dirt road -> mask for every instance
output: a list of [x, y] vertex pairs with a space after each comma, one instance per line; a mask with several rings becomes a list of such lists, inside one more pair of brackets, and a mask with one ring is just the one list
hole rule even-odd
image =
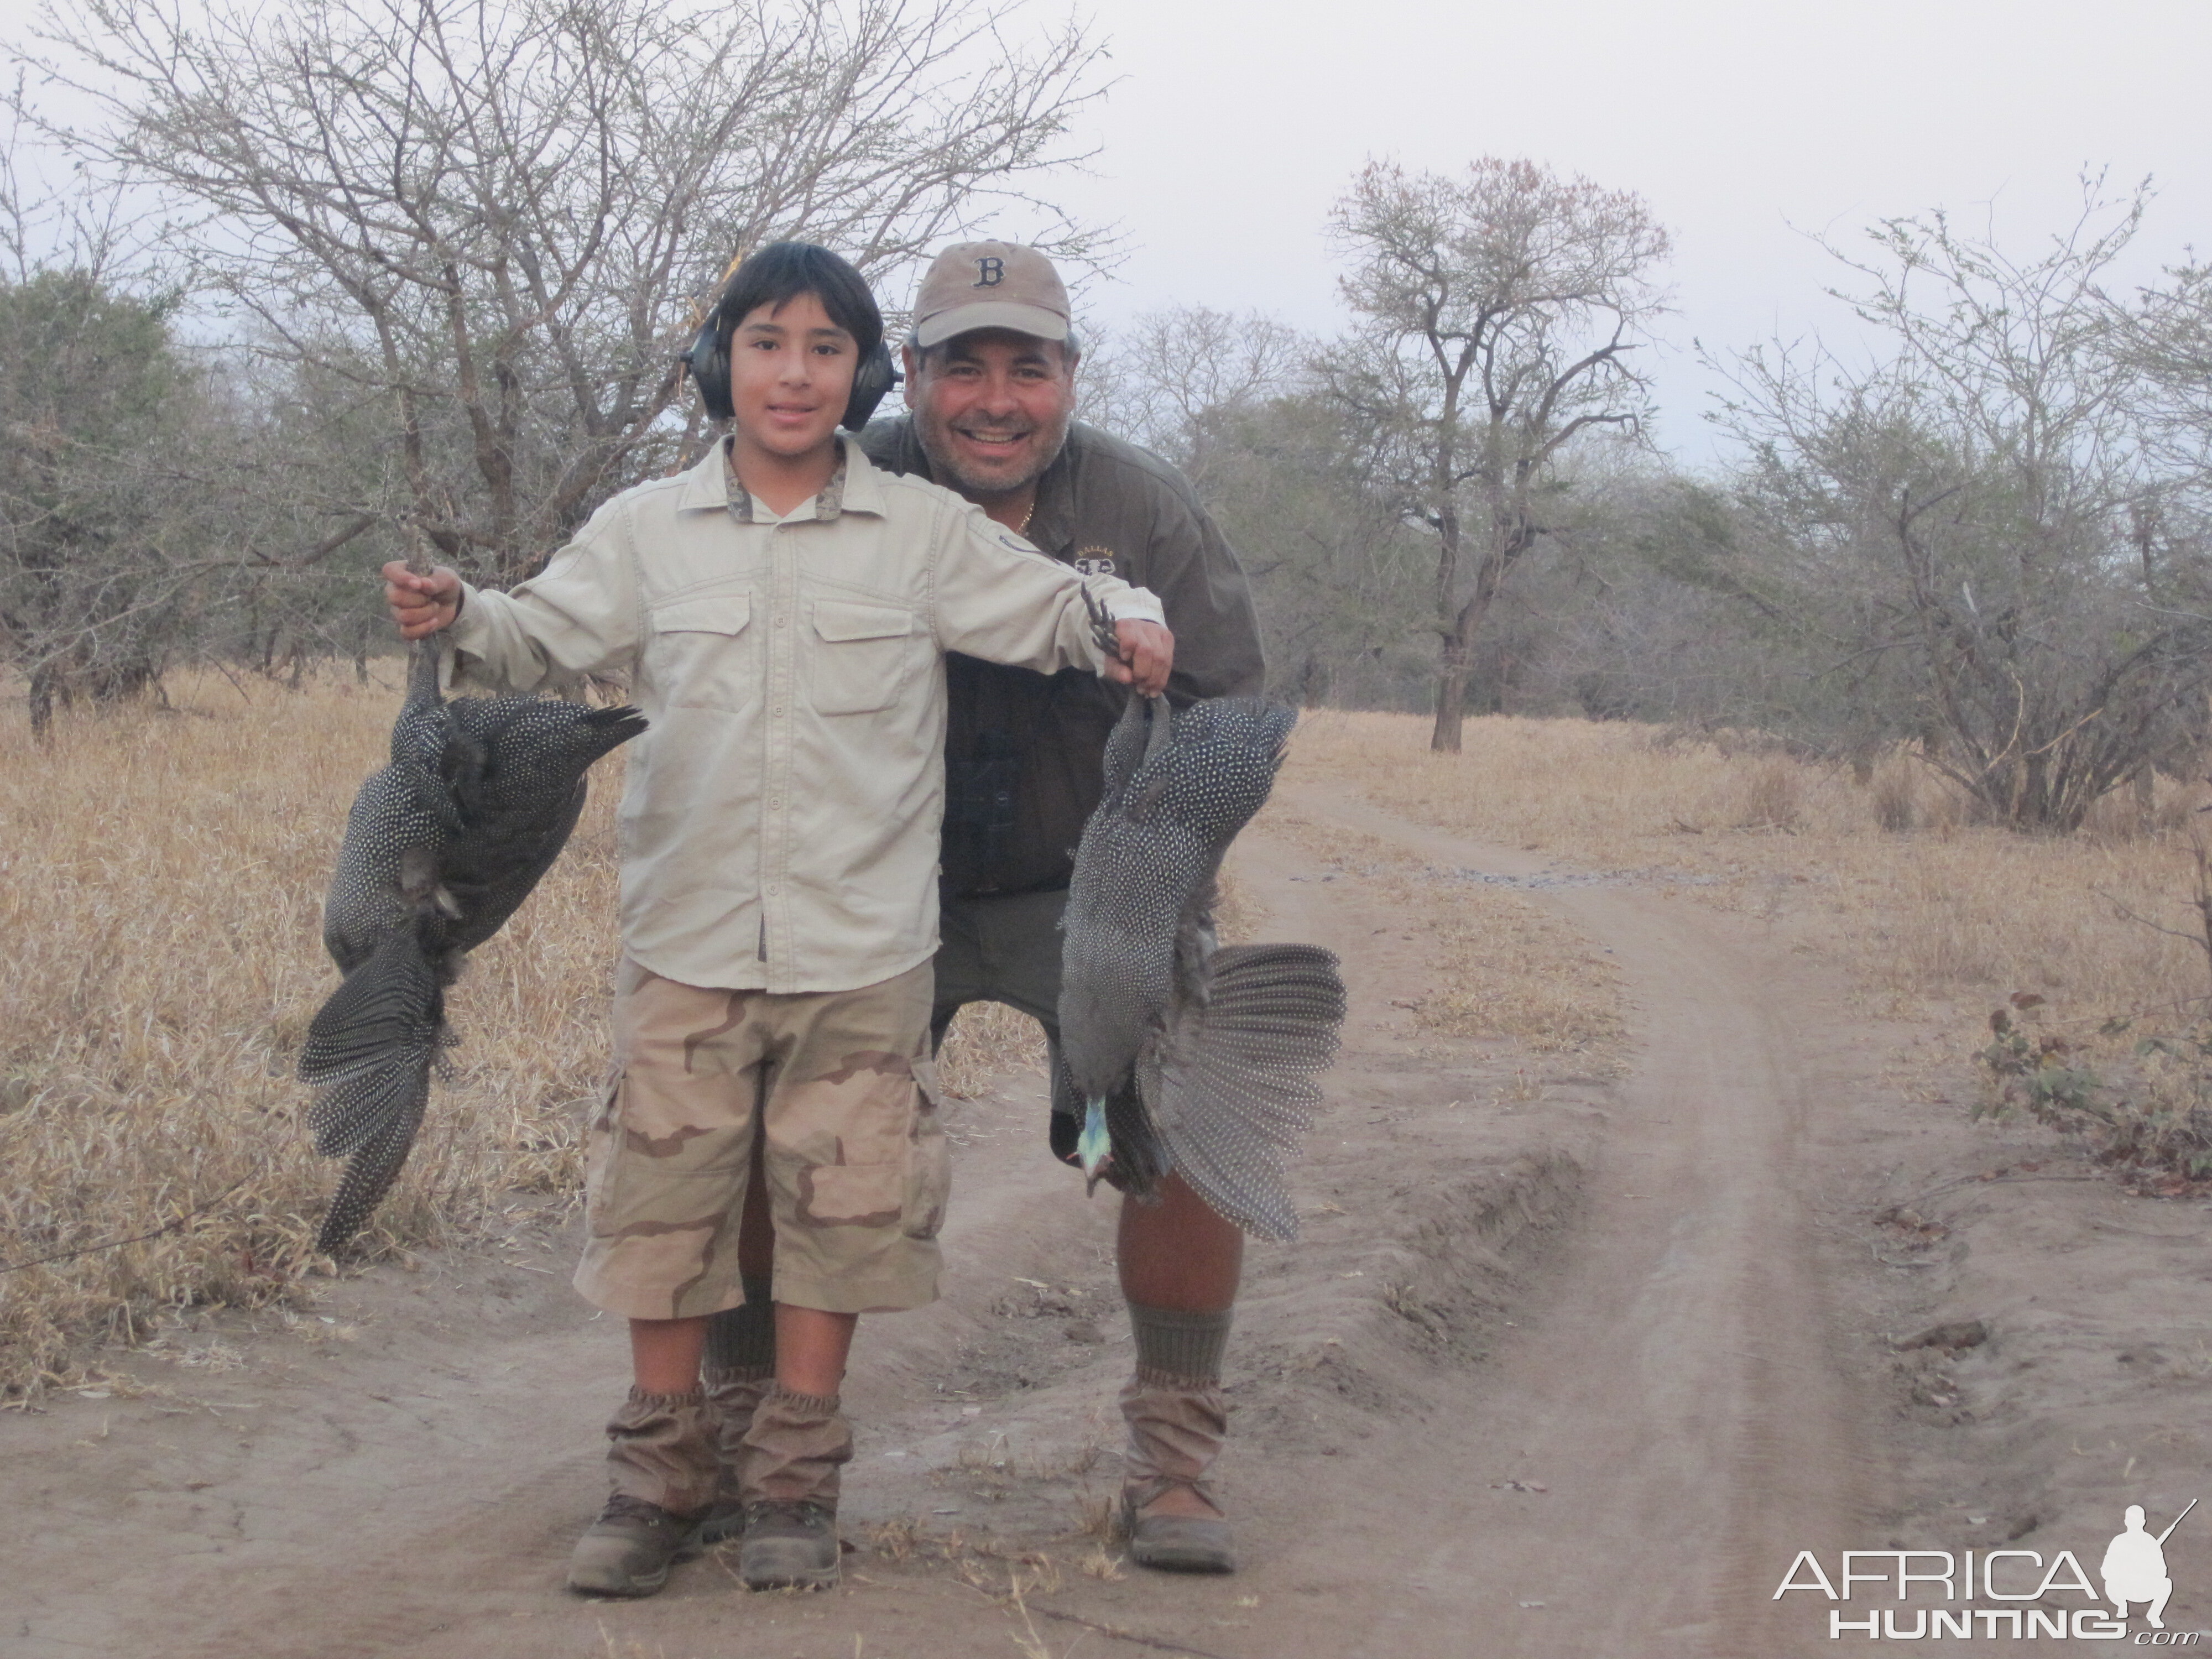
[[1753, 1659], [1829, 1648], [1802, 1611], [1769, 1598], [1794, 1553], [1857, 1547], [1890, 1478], [1878, 1456], [1829, 1237], [1837, 1158], [1859, 1157], [1878, 1054], [1823, 1014], [1834, 988], [1743, 926], [1647, 884], [1559, 884], [1539, 859], [1459, 842], [1310, 790], [1279, 810], [1376, 836], [1422, 860], [1424, 902], [1449, 905], [1473, 872], [1518, 881], [1570, 916], [1623, 974], [1636, 1036], [1620, 1079], [1537, 1068], [1505, 1048], [1417, 1033], [1401, 1010], [1434, 987], [1415, 917], [1357, 878], [1316, 882], [1280, 830], [1258, 825], [1238, 849], [1240, 887], [1268, 917], [1259, 936], [1314, 939], [1344, 955], [1354, 1012], [1301, 1187], [1308, 1232], [1297, 1248], [1255, 1250], [1231, 1364], [1236, 1440], [1226, 1472], [1248, 1565], [1231, 1579], [1182, 1581], [1120, 1570], [1092, 1531], [1115, 1481], [1113, 1395], [1128, 1364], [1110, 1272], [1110, 1209], [1046, 1160], [1034, 1080], [963, 1106], [947, 1297], [924, 1313], [865, 1322], [848, 1397], [861, 1437], [848, 1487], [848, 1583], [823, 1597], [748, 1597], [712, 1556], [646, 1604], [580, 1602], [558, 1588], [568, 1545], [599, 1494], [594, 1431], [622, 1388], [622, 1343], [567, 1291], [570, 1237], [521, 1226], [513, 1244], [346, 1280], [290, 1324], [204, 1319], [118, 1369], [106, 1398], [71, 1398], [5, 1427], [10, 1501], [0, 1515], [0, 1655], [531, 1658], [571, 1655], [834, 1656], [1176, 1652], [1239, 1659], [1413, 1659], [1473, 1654]]
[[[1611, 1094], [1607, 1129], [1589, 1162], [1583, 1215], [1524, 1335], [1505, 1346], [1471, 1394], [1482, 1425], [1474, 1443], [1454, 1448], [1469, 1478], [1487, 1471], [1502, 1449], [1549, 1488], [1540, 1504], [1473, 1477], [1465, 1521], [1426, 1551], [1421, 1571], [1462, 1620], [1494, 1621], [1485, 1652], [1556, 1656], [1565, 1634], [1582, 1650], [1651, 1655], [1771, 1655], [1790, 1650], [1791, 1630], [1769, 1627], [1778, 1545], [1830, 1553], [1847, 1543], [1861, 1498], [1860, 1417], [1843, 1357], [1830, 1352], [1830, 1322], [1799, 1165], [1812, 1105], [1849, 1087], [1846, 1056], [1817, 1052], [1802, 972], [1788, 973], [1727, 940], [1710, 915], [1647, 890], [1596, 885], [1541, 888], [1610, 953], [1626, 975], [1641, 1039], [1631, 1073]], [[1472, 844], [1310, 794], [1295, 805], [1416, 852], [1435, 867], [1544, 881], [1544, 860]], [[1372, 1535], [1389, 1536], [1389, 1510], [1413, 1496], [1404, 1489], [1374, 1510]]]

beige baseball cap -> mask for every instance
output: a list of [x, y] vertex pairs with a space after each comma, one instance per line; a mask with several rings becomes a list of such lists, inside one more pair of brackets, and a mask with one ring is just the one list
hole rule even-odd
[[1066, 289], [1051, 260], [1033, 247], [991, 240], [957, 245], [945, 250], [932, 262], [919, 287], [914, 313], [913, 343], [923, 349], [971, 331], [997, 327], [1043, 339], [1066, 340], [1070, 335], [1070, 306]]

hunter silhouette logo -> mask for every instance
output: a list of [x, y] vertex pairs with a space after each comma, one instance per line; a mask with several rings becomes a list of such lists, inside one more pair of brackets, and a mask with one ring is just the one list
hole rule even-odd
[[1081, 549], [1073, 562], [1074, 568], [1084, 577], [1115, 574], [1116, 564], [1111, 549], [1087, 546]]
[[2145, 1618], [2152, 1630], [2164, 1630], [2162, 1614], [2173, 1588], [2163, 1558], [2163, 1544], [2196, 1503], [2193, 1499], [2166, 1529], [2154, 1537], [2145, 1531], [2145, 1512], [2140, 1505], [2130, 1505], [2124, 1513], [2124, 1531], [2112, 1539], [2101, 1562], [2100, 1575], [2106, 1595], [2119, 1619], [2126, 1620], [2130, 1602], [2148, 1602]]
[[[1832, 1577], [1813, 1551], [1799, 1552], [1772, 1595], [1778, 1601], [1792, 1591], [1808, 1591], [1832, 1603], [1860, 1603], [1848, 1612], [1841, 1606], [1828, 1607], [1828, 1637], [1913, 1641], [1942, 1638], [2105, 1639], [2130, 1638], [2129, 1608], [2139, 1605], [2146, 1627], [2133, 1633], [2130, 1646], [2153, 1647], [2212, 1645], [2212, 1631], [2166, 1631], [2164, 1614], [2173, 1589], [2163, 1546], [2197, 1503], [2193, 1498], [2160, 1533], [2150, 1533], [2142, 1505], [2129, 1505], [2099, 1564], [2101, 1595], [2075, 1551], [2062, 1549], [2047, 1559], [2042, 1551], [2008, 1547], [1962, 1551], [1893, 1549], [1844, 1552]], [[2071, 1607], [2056, 1599], [2079, 1598]]]

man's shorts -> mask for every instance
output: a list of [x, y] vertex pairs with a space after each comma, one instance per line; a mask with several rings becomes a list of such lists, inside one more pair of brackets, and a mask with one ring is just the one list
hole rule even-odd
[[1065, 889], [1015, 895], [944, 900], [940, 908], [940, 942], [934, 963], [933, 1032], [939, 1042], [960, 1007], [980, 1000], [1001, 1002], [1042, 1022], [1048, 1036], [1056, 1039], [1063, 944], [1061, 924], [1067, 897]]
[[934, 1300], [950, 1176], [947, 1146], [937, 1114], [928, 1024], [932, 975], [927, 963], [875, 985], [839, 993], [788, 994], [694, 988], [665, 979], [626, 959], [618, 972], [613, 1016], [617, 1079], [587, 1134], [586, 1246], [574, 1283], [588, 1301], [626, 1318], [663, 1319], [714, 1314], [743, 1303], [737, 1240], [759, 1112], [775, 1243], [775, 1298], [800, 1307], [852, 1313], [910, 1309]]
[[969, 1003], [995, 1000], [1037, 1019], [1045, 1029], [1052, 1085], [1048, 1139], [1055, 1158], [1075, 1164], [1082, 1110], [1059, 1060], [1058, 1006], [1061, 980], [1063, 936], [1060, 927], [1068, 893], [1060, 890], [943, 901], [931, 1029], [934, 1043], [940, 1043], [957, 1010]]

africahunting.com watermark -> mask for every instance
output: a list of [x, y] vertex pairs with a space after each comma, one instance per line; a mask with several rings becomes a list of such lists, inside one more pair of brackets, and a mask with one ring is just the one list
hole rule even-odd
[[2165, 1561], [2163, 1544], [2196, 1503], [2193, 1498], [2160, 1532], [2151, 1533], [2143, 1508], [2131, 1504], [2100, 1558], [2095, 1583], [2074, 1551], [2062, 1549], [2047, 1560], [2041, 1551], [2014, 1548], [1957, 1551], [1893, 1549], [1842, 1552], [1832, 1574], [1813, 1551], [1800, 1551], [1773, 1594], [1776, 1600], [1801, 1595], [1826, 1601], [1827, 1635], [1832, 1639], [2126, 1639], [2147, 1648], [2212, 1646], [2212, 1632], [2168, 1630], [2163, 1617], [2173, 1588]]

